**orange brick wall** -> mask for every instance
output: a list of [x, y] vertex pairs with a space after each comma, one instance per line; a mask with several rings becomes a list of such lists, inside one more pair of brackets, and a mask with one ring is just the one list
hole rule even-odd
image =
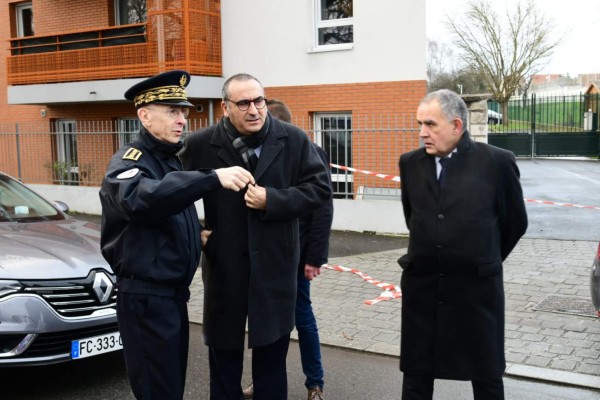
[[[118, 118], [137, 118], [135, 109], [132, 103], [124, 101], [120, 104], [96, 104], [92, 103], [44, 107], [37, 106], [35, 110], [38, 116], [30, 119], [19, 117], [14, 124], [0, 123], [0, 146], [2, 146], [2, 154], [6, 154], [0, 161], [0, 170], [15, 176], [18, 176], [16, 134], [15, 123], [19, 128], [21, 173], [28, 178], [26, 183], [51, 183], [52, 179], [51, 171], [47, 165], [52, 162], [56, 136], [46, 133], [53, 131], [54, 123], [60, 120], [77, 121], [77, 152], [81, 184], [85, 185], [100, 182], [111, 157], [118, 148], [117, 123]], [[194, 101], [194, 104], [203, 104], [205, 110], [201, 113], [194, 111], [190, 112], [190, 118], [198, 121], [201, 126], [206, 126], [208, 104], [206, 100]], [[39, 117], [40, 109], [46, 110], [46, 118]]]
[[[315, 113], [330, 113], [341, 112], [353, 114], [352, 130], [358, 133], [352, 136], [352, 167], [383, 174], [398, 175], [398, 167], [397, 162], [400, 154], [419, 147], [418, 130], [391, 134], [387, 129], [370, 130], [378, 126], [380, 119], [386, 121], [389, 116], [392, 121], [387, 127], [404, 128], [415, 126], [414, 119], [419, 102], [426, 93], [426, 81], [400, 81], [398, 82], [381, 82], [311, 86], [269, 87], [265, 89], [267, 98], [278, 98], [286, 103], [296, 120], [311, 120]], [[354, 192], [361, 186], [374, 186], [392, 188], [399, 188], [399, 183], [379, 180], [375, 185], [371, 176], [354, 173]], [[304, 129], [313, 130], [314, 126], [305, 126]], [[398, 115], [402, 118], [395, 119]]]
[[113, 24], [114, 19], [113, 10], [113, 0], [105, 1], [55, 0], [35, 0], [33, 3], [33, 11], [35, 31], [35, 35], [44, 35], [72, 31], [74, 30], [79, 31], [88, 28], [104, 27]]
[[426, 81], [417, 81], [381, 82], [303, 86], [270, 87], [266, 88], [266, 97], [277, 98], [284, 100], [295, 116], [303, 115], [307, 116], [315, 112], [351, 111], [356, 114], [386, 114], [415, 113], [419, 102], [426, 93]]
[[[42, 35], [111, 25], [114, 21], [113, 1], [99, 1], [59, 0], [37, 0], [32, 1], [35, 35]], [[46, 107], [35, 105], [8, 105], [7, 90], [7, 72], [6, 58], [9, 54], [9, 41], [2, 40], [0, 46], [2, 50], [0, 58], [0, 123], [36, 123], [45, 124], [48, 119], [40, 116], [40, 110]], [[7, 39], [15, 36], [15, 23], [14, 6], [23, 1], [10, 1], [0, 7], [0, 37]]]
[[[15, 26], [14, 5], [22, 2], [11, 1], [0, 6], [0, 37], [4, 39], [0, 41], [0, 49], [2, 50], [0, 54], [0, 123], [14, 123], [18, 121], [31, 122], [39, 119], [39, 106], [8, 106], [7, 101], [7, 72], [6, 59], [10, 53], [9, 51], [10, 45], [7, 39], [15, 36]], [[36, 22], [34, 13], [34, 21]]]

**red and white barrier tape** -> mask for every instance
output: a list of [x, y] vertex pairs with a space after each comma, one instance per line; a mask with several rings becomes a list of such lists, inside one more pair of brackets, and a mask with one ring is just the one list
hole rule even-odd
[[345, 170], [353, 172], [357, 172], [362, 173], [367, 175], [371, 175], [387, 180], [391, 180], [396, 182], [400, 182], [400, 177], [398, 176], [382, 174], [375, 173], [370, 171], [357, 169], [350, 167], [343, 166], [335, 164], [329, 164], [333, 167], [338, 169]]
[[592, 209], [600, 210], [600, 207], [592, 206], [586, 206], [567, 203], [554, 202], [550, 201], [544, 201], [540, 200], [528, 199], [523, 199], [527, 202], [537, 203], [551, 205], [557, 205], [571, 207], [579, 208]]
[[340, 272], [350, 272], [360, 277], [367, 282], [385, 290], [376, 298], [371, 300], [365, 300], [364, 303], [368, 305], [372, 305], [382, 301], [394, 299], [401, 297], [401, 291], [399, 286], [386, 283], [382, 282], [371, 277], [367, 275], [356, 269], [353, 269], [338, 265], [334, 266], [325, 264], [321, 267], [328, 269], [333, 270]]
[[[370, 171], [357, 169], [355, 168], [343, 166], [331, 163], [330, 165], [335, 168], [348, 171], [362, 173], [367, 175], [371, 175], [377, 177], [387, 180], [395, 181], [396, 182], [400, 182], [400, 176], [389, 175], [376, 173]], [[567, 203], [555, 202], [543, 200], [525, 199], [523, 200], [527, 202], [536, 203], [550, 205], [557, 205], [578, 208], [589, 209], [593, 209], [600, 210], [600, 207], [592, 206], [586, 206]]]

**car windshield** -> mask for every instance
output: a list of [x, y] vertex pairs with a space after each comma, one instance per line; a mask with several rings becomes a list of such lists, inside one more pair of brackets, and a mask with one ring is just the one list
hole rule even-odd
[[5, 175], [0, 175], [0, 222], [31, 222], [45, 220], [60, 220], [65, 217], [54, 207], [48, 202], [19, 182]]

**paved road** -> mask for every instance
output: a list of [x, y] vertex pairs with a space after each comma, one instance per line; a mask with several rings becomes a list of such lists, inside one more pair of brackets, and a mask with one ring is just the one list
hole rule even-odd
[[529, 199], [596, 207], [598, 209], [581, 208], [558, 205], [550, 205], [527, 202], [527, 210], [530, 222], [526, 237], [550, 239], [596, 241], [600, 240], [600, 161], [555, 159], [519, 159], [518, 164], [521, 174], [521, 180], [525, 198]]
[[[120, 353], [76, 361], [69, 364], [36, 368], [0, 370], [0, 400], [133, 400], [127, 381], [124, 364]], [[324, 346], [323, 352], [326, 375], [326, 392], [328, 400], [399, 400], [402, 376], [398, 368], [398, 358]], [[597, 392], [587, 389], [562, 386], [509, 378], [505, 380], [507, 400], [592, 400], [598, 398]], [[206, 347], [201, 343], [201, 325], [192, 324], [190, 358], [185, 400], [205, 400], [209, 399], [207, 357]], [[303, 385], [303, 377], [300, 367], [298, 347], [296, 343], [291, 343], [288, 360], [289, 400], [306, 399], [306, 390]], [[437, 381], [435, 389], [434, 400], [472, 400], [470, 384], [465, 382]], [[250, 382], [249, 371], [245, 371], [244, 383]], [[251, 361], [247, 353], [246, 366]]]

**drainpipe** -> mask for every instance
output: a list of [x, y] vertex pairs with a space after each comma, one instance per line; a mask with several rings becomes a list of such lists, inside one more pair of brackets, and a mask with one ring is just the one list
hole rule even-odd
[[213, 101], [214, 100], [210, 99], [208, 101], [208, 124], [209, 126], [214, 124], [214, 110]]

